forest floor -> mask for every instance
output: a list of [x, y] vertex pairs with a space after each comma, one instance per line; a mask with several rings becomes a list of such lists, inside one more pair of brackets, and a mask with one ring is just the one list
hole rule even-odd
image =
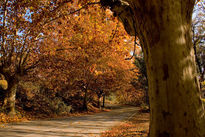
[[[21, 122], [17, 123], [9, 124], [4, 127], [0, 128], [0, 137], [21, 137], [19, 136], [27, 137], [25, 136], [34, 137], [42, 137], [73, 136], [77, 137], [79, 136], [83, 136], [94, 137], [101, 136], [101, 132], [108, 130], [112, 127], [117, 125], [121, 125], [127, 121], [133, 120], [133, 118], [139, 118], [135, 120], [137, 121], [135, 122], [143, 123], [143, 121], [142, 117], [137, 117], [141, 115], [141, 113], [139, 113], [139, 108], [131, 106], [121, 106], [117, 105], [113, 107], [112, 106], [112, 110], [108, 112], [105, 112], [97, 113], [89, 115], [79, 116], [64, 118], [60, 118], [48, 120], [41, 120], [25, 122]], [[136, 130], [140, 132], [142, 131], [140, 130]], [[142, 125], [137, 125], [140, 126]]]

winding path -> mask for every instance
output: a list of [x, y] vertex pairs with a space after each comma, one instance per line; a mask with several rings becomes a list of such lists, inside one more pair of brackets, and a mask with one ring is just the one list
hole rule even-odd
[[134, 107], [126, 106], [116, 106], [112, 111], [99, 113], [92, 115], [81, 116], [75, 117], [71, 117], [59, 119], [49, 120], [44, 120], [25, 122], [13, 124], [9, 124], [8, 126], [4, 128], [0, 128], [0, 137], [99, 137], [101, 132], [102, 132], [120, 123], [120, 122], [129, 118], [133, 115], [138, 112], [138, 108]]

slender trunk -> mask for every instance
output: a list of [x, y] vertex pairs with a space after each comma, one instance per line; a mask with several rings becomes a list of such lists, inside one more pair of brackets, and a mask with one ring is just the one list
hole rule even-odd
[[87, 89], [88, 88], [84, 89], [84, 95], [83, 106], [83, 110], [86, 111], [88, 110], [87, 105]]
[[[200, 74], [200, 79], [199, 79], [200, 83], [199, 84], [200, 84], [200, 89], [202, 89], [201, 81], [202, 79], [201, 79], [203, 75], [203, 73], [202, 73], [202, 67], [200, 61], [197, 55], [197, 50], [196, 50], [196, 42], [194, 41], [194, 43], [193, 44], [194, 46], [193, 46], [194, 47], [195, 60], [196, 60], [196, 63], [198, 67], [197, 67], [198, 69], [197, 70], [198, 70], [198, 72]], [[194, 32], [193, 32], [194, 33]], [[194, 34], [193, 35], [194, 35]], [[194, 36], [193, 36], [194, 37]], [[194, 39], [194, 38], [193, 39]]]
[[201, 64], [199, 59], [197, 55], [196, 43], [194, 41], [193, 45], [194, 47], [194, 51], [196, 63], [198, 67], [197, 66], [198, 69], [196, 70], [198, 70], [200, 75], [202, 75], [202, 73]]
[[105, 97], [106, 97], [104, 93], [103, 98], [103, 104], [102, 106], [104, 109], [105, 105]]
[[[148, 90], [149, 87], [147, 75], [146, 73], [145, 79], [146, 77], [146, 85], [145, 90], [145, 94], [146, 98], [145, 96], [145, 101], [149, 108], [150, 109], [149, 99], [149, 95]], [[147, 73], [147, 71], [145, 72]], [[145, 66], [145, 68], [146, 68], [146, 67]]]
[[100, 102], [101, 96], [98, 96], [98, 108], [101, 108], [101, 103]]

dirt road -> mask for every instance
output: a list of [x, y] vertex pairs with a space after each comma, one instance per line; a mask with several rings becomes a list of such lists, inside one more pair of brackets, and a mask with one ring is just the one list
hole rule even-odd
[[134, 107], [126, 106], [119, 106], [109, 112], [105, 112], [99, 113], [93, 115], [89, 115], [76, 117], [70, 117], [61, 119], [49, 120], [36, 121], [26, 122], [8, 125], [8, 126], [4, 128], [0, 128], [0, 137], [64, 137], [99, 137], [101, 132], [102, 132], [120, 123], [120, 122], [129, 118], [134, 114], [138, 112], [138, 108]]

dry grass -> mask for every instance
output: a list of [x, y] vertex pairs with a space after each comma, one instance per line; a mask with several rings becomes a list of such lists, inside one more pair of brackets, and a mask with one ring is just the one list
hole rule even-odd
[[102, 133], [101, 137], [146, 137], [148, 136], [149, 126], [149, 113], [139, 113], [137, 114], [136, 114], [131, 118], [127, 121], [123, 122], [118, 126], [114, 127], [110, 130], [103, 133]]

